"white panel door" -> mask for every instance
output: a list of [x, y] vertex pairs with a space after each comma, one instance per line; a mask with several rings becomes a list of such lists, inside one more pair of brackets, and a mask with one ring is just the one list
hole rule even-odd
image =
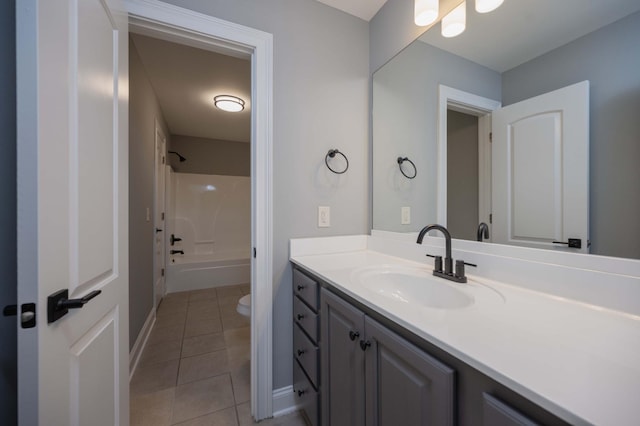
[[[36, 328], [19, 328], [19, 424], [62, 425], [126, 425], [129, 421], [128, 396], [128, 144], [128, 81], [127, 21], [119, 5], [110, 0], [19, 0], [17, 4], [18, 68], [18, 210], [23, 213], [18, 223], [19, 303], [36, 302]], [[49, 319], [48, 296], [66, 288], [70, 299], [85, 299], [54, 322]], [[87, 301], [87, 295], [98, 295]]]
[[[493, 112], [492, 192], [493, 228], [492, 241], [497, 243], [583, 252], [588, 252], [589, 170], [589, 82], [585, 81], [502, 108]], [[570, 239], [581, 240], [581, 248], [572, 248], [567, 245]]]

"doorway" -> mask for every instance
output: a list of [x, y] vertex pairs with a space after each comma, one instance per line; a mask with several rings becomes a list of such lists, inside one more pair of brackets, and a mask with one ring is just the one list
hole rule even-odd
[[252, 207], [251, 220], [251, 291], [252, 296], [250, 333], [251, 337], [251, 415], [258, 420], [271, 417], [273, 412], [272, 367], [272, 247], [272, 213], [271, 147], [272, 141], [272, 71], [273, 51], [271, 34], [234, 24], [164, 3], [148, 1], [144, 3], [128, 4], [130, 30], [137, 33], [216, 52], [221, 51], [249, 57], [251, 62], [251, 99], [252, 103], [251, 118], [251, 182], [252, 187], [251, 202]]

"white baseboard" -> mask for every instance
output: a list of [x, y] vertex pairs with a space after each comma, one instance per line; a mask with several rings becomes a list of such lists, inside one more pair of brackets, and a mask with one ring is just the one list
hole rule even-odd
[[130, 352], [130, 381], [132, 377], [138, 364], [144, 348], [146, 344], [156, 319], [156, 310], [154, 306], [150, 312]]
[[298, 410], [298, 408], [295, 397], [293, 386], [290, 385], [285, 387], [273, 390], [273, 417], [278, 417], [283, 416], [289, 414]]

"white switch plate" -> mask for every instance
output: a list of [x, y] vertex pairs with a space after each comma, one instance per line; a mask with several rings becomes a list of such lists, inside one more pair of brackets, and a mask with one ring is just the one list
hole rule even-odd
[[409, 207], [402, 207], [401, 210], [401, 224], [403, 225], [407, 225], [411, 223], [411, 208]]
[[319, 206], [318, 209], [318, 227], [330, 227], [330, 207], [328, 206]]

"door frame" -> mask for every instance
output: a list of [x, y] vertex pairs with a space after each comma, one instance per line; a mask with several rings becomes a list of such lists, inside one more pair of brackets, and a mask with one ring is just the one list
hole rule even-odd
[[484, 117], [501, 107], [501, 102], [470, 93], [443, 85], [439, 85], [438, 98], [438, 114], [437, 153], [437, 223], [446, 226], [447, 220], [447, 110], [450, 109], [467, 114], [479, 117], [478, 127], [479, 135], [478, 141], [479, 145], [479, 215], [488, 223], [491, 210], [491, 148], [489, 134], [491, 127], [490, 121]]
[[252, 69], [251, 76], [251, 128], [252, 246], [254, 250], [251, 265], [251, 413], [257, 421], [273, 416], [272, 344], [272, 302], [273, 298], [272, 249], [273, 218], [272, 213], [272, 173], [273, 35], [268, 33], [155, 0], [129, 0], [125, 2], [131, 28], [136, 32], [179, 43], [241, 57], [251, 58]]
[[[167, 241], [166, 212], [166, 172], [165, 167], [166, 163], [167, 139], [165, 134], [157, 118], [156, 117], [154, 128], [154, 146], [155, 150], [154, 157], [154, 163], [155, 167], [154, 174], [154, 209], [153, 213], [154, 227], [153, 241], [154, 253], [154, 260], [153, 309], [157, 310], [160, 300], [166, 293], [166, 280], [161, 289], [162, 294], [158, 294], [157, 283], [159, 279], [164, 278], [164, 271], [158, 277], [158, 266], [163, 271], [166, 269], [166, 245]], [[162, 255], [160, 261], [161, 265], [157, 265], [158, 257], [156, 253], [157, 229], [162, 229]], [[158, 208], [158, 197], [163, 193], [163, 202], [160, 210]], [[162, 137], [162, 151], [161, 158], [159, 158], [160, 142], [159, 137]]]

